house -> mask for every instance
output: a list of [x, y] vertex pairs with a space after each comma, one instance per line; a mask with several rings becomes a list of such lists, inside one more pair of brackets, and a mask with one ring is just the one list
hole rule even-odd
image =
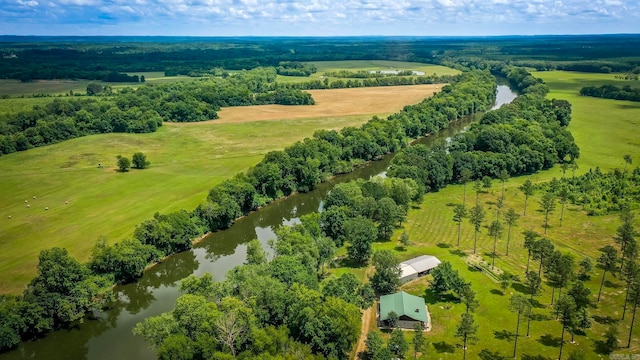
[[401, 272], [400, 279], [401, 283], [405, 283], [409, 281], [425, 275], [429, 273], [432, 269], [438, 266], [442, 262], [434, 256], [428, 255], [423, 255], [400, 263]]
[[380, 296], [378, 311], [378, 327], [388, 327], [389, 313], [394, 312], [398, 315], [397, 327], [408, 329], [413, 329], [415, 324], [419, 324], [424, 328], [429, 328], [429, 314], [424, 299], [421, 297], [411, 295], [405, 292], [400, 292], [393, 294]]

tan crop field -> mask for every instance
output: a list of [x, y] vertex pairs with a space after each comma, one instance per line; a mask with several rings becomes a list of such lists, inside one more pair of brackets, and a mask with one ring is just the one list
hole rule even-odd
[[[220, 119], [204, 122], [219, 124], [252, 121], [313, 118], [320, 117], [346, 116], [372, 114], [389, 114], [399, 111], [408, 104], [415, 104], [432, 95], [443, 85], [440, 84], [423, 85], [355, 88], [316, 90], [309, 90], [316, 102], [313, 106], [266, 105], [223, 108], [218, 112]], [[175, 125], [188, 125], [197, 126], [203, 123], [181, 123]]]

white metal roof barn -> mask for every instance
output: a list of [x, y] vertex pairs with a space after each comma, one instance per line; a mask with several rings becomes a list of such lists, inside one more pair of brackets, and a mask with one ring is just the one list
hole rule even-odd
[[401, 273], [400, 280], [404, 283], [417, 278], [425, 275], [429, 273], [429, 271], [438, 266], [442, 262], [434, 256], [430, 255], [423, 255], [418, 257], [404, 261], [405, 262], [400, 263]]

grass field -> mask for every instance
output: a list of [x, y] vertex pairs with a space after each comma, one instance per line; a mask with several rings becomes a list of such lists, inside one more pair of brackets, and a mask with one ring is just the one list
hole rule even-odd
[[[14, 97], [18, 97], [23, 95], [42, 94], [49, 94], [53, 95], [64, 94], [71, 92], [85, 94], [88, 83], [97, 82], [103, 84], [110, 85], [115, 89], [124, 87], [139, 86], [141, 83], [104, 83], [99, 81], [63, 79], [59, 80], [39, 80], [23, 83], [18, 80], [8, 79], [0, 79], [0, 96], [7, 95]], [[177, 76], [165, 77], [163, 72], [140, 72], [138, 73], [131, 73], [128, 75], [144, 75], [146, 82], [150, 84], [189, 80], [195, 79], [187, 76]]]
[[[503, 294], [501, 287], [487, 276], [467, 266], [464, 260], [472, 251], [474, 231], [468, 221], [463, 222], [461, 247], [457, 247], [457, 225], [453, 220], [453, 205], [463, 201], [463, 186], [450, 186], [438, 192], [426, 195], [421, 206], [411, 210], [403, 229], [396, 231], [393, 241], [374, 244], [375, 249], [392, 249], [402, 261], [423, 254], [431, 254], [450, 262], [472, 286], [481, 305], [474, 315], [479, 328], [476, 342], [468, 345], [468, 359], [479, 359], [481, 351], [485, 350], [486, 359], [511, 358], [516, 321], [516, 315], [508, 310], [508, 303], [511, 293], [526, 292], [518, 283], [511, 287]], [[581, 149], [579, 172], [587, 171], [589, 167], [599, 166], [605, 170], [624, 166], [623, 154], [632, 154], [634, 161], [640, 161], [640, 137], [636, 132], [640, 111], [637, 103], [580, 97], [576, 94], [582, 86], [620, 82], [611, 75], [558, 72], [543, 72], [534, 74], [544, 79], [553, 90], [548, 97], [568, 99], [573, 105], [573, 119], [570, 127]], [[599, 255], [599, 248], [612, 242], [612, 238], [620, 222], [616, 214], [589, 218], [579, 207], [571, 205], [565, 208], [563, 226], [559, 227], [559, 206], [550, 217], [550, 227], [546, 235], [558, 249], [574, 254], [576, 263], [586, 256], [596, 259]], [[600, 304], [589, 310], [593, 318], [593, 326], [584, 336], [576, 335], [576, 344], [569, 343], [570, 334], [566, 334], [563, 358], [567, 358], [570, 352], [579, 349], [585, 351], [587, 359], [602, 359], [608, 357], [599, 350], [609, 323], [615, 324], [619, 332], [620, 346], [626, 346], [630, 321], [629, 312], [624, 321], [620, 320], [624, 298], [624, 286], [621, 280], [613, 278], [608, 274]], [[550, 306], [551, 288], [545, 284], [543, 292], [536, 298], [535, 319], [531, 324], [531, 337], [526, 338], [526, 319], [521, 324], [517, 358], [533, 360], [558, 359], [561, 328]], [[465, 305], [440, 300], [430, 295], [426, 296], [433, 322], [433, 330], [427, 335], [428, 347], [422, 359], [458, 359], [462, 357], [461, 341], [453, 335]], [[544, 215], [539, 211], [538, 196], [529, 199], [526, 217], [522, 216], [512, 234], [509, 256], [505, 256], [506, 232], [498, 242], [496, 267], [523, 278], [528, 254], [523, 248], [522, 230], [528, 229], [543, 233]], [[516, 188], [527, 179], [539, 182], [562, 176], [561, 169], [557, 168], [529, 176], [510, 179], [506, 184], [505, 209], [512, 208], [522, 214], [525, 198]], [[501, 185], [497, 180], [488, 192], [480, 194], [479, 200], [487, 212], [487, 223], [495, 219], [495, 202], [500, 195]], [[486, 224], [478, 238], [478, 254], [490, 263], [493, 240], [487, 233]], [[428, 284], [429, 276], [404, 285], [402, 289], [423, 297]], [[621, 349], [617, 353], [640, 354], [640, 327], [637, 323], [630, 349]], [[595, 302], [602, 274], [598, 268], [588, 283]], [[404, 251], [398, 246], [397, 238], [402, 231], [408, 232], [412, 244]], [[466, 199], [467, 206], [473, 206], [476, 194], [468, 185]], [[356, 268], [355, 274], [364, 281], [366, 271]], [[538, 262], [532, 261], [531, 266], [537, 270]], [[340, 267], [335, 273], [349, 271]], [[371, 323], [370, 330], [376, 330], [375, 323]], [[406, 355], [414, 356], [412, 349]]]
[[579, 90], [585, 86], [599, 86], [605, 84], [613, 84], [619, 86], [632, 85], [637, 82], [615, 79], [615, 74], [601, 74], [552, 71], [548, 72], [537, 72], [533, 75], [542, 79], [551, 87], [550, 98], [560, 98], [570, 101], [573, 106], [573, 120], [569, 127], [581, 150], [581, 155], [578, 162], [580, 167], [584, 169], [597, 166], [606, 169], [621, 167], [620, 160], [625, 153], [633, 156], [635, 162], [640, 162], [640, 136], [637, 131], [640, 127], [640, 102], [622, 101], [579, 96]]
[[[378, 96], [384, 97], [389, 108], [361, 106], [360, 96], [352, 95], [363, 89], [339, 90], [346, 102], [342, 106], [361, 109], [358, 115], [328, 116], [320, 105], [305, 108], [320, 110], [304, 119], [293, 119], [299, 107], [280, 107], [279, 121], [260, 121], [260, 108], [238, 108], [249, 111], [243, 122], [222, 123], [216, 121], [185, 126], [181, 124], [167, 124], [153, 134], [108, 134], [80, 138], [53, 145], [0, 157], [0, 248], [0, 271], [4, 274], [0, 283], [0, 293], [18, 293], [35, 274], [38, 254], [41, 250], [55, 246], [66, 247], [74, 257], [84, 261], [88, 259], [91, 248], [99, 236], [106, 236], [110, 242], [119, 241], [133, 233], [134, 227], [157, 212], [163, 213], [183, 208], [192, 209], [205, 198], [210, 187], [259, 162], [266, 152], [282, 148], [310, 135], [317, 129], [334, 129], [358, 125], [370, 119], [374, 113], [383, 116], [432, 94], [420, 85], [420, 96], [409, 87], [403, 87], [401, 92], [393, 88], [381, 88]], [[151, 162], [151, 168], [122, 174], [115, 171], [116, 155], [130, 156], [137, 151], [143, 151]], [[103, 169], [96, 168], [98, 163], [105, 165]]]
[[39, 97], [37, 98], [16, 98], [0, 99], [0, 114], [11, 114], [24, 111], [28, 111], [32, 109], [36, 105], [45, 105], [53, 101], [53, 98], [47, 97]]
[[[383, 60], [351, 60], [349, 61], [326, 61], [310, 62], [317, 67], [317, 72], [308, 77], [284, 76], [278, 76], [277, 80], [281, 82], [302, 82], [312, 80], [324, 79], [323, 73], [343, 70], [354, 71], [362, 70], [369, 71], [392, 70], [410, 70], [421, 71], [428, 75], [436, 74], [439, 75], [450, 75], [459, 74], [458, 70], [438, 65], [413, 62], [387, 61]], [[329, 77], [329, 81], [337, 80], [339, 78]], [[341, 79], [346, 81], [347, 79]]]

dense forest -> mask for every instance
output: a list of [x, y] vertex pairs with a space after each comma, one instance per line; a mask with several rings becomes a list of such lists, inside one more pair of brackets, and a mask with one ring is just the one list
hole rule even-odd
[[78, 37], [56, 38], [56, 43], [45, 37], [24, 37], [0, 36], [0, 78], [28, 81], [36, 79], [82, 79], [101, 80], [113, 73], [161, 71], [168, 75], [182, 74], [199, 76], [216, 68], [231, 70], [252, 69], [258, 67], [276, 67], [281, 72], [297, 76], [313, 72], [312, 68], [304, 69], [299, 64], [306, 61], [349, 60], [392, 60], [447, 64], [457, 64], [459, 59], [480, 59], [503, 62], [518, 66], [532, 67], [538, 70], [565, 70], [595, 72], [638, 72], [640, 68], [640, 37], [636, 35], [603, 35], [596, 37], [585, 35], [581, 36], [559, 36], [468, 38], [415, 37], [403, 38], [362, 37], [326, 38], [204, 38], [105, 37], [100, 39]]

